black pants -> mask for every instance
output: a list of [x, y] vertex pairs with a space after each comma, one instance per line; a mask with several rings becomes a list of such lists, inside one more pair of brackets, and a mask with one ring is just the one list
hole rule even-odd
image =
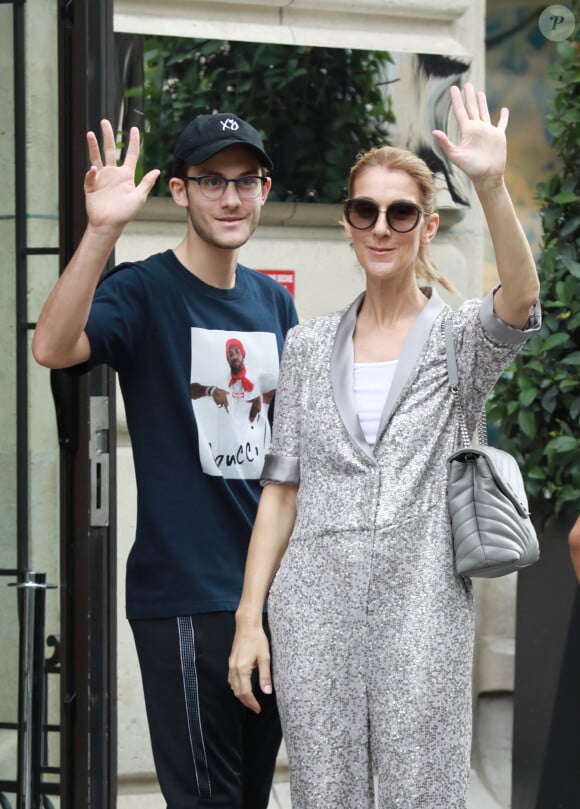
[[255, 693], [263, 708], [259, 716], [244, 707], [233, 695], [227, 682], [228, 662], [234, 631], [234, 614], [221, 612], [166, 619], [131, 621], [141, 669], [154, 760], [160, 785], [169, 809], [266, 809], [268, 802], [281, 735], [280, 723], [274, 696]]

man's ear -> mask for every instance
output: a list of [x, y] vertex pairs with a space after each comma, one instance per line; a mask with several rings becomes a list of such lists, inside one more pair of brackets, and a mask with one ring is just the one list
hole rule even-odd
[[272, 181], [271, 177], [267, 176], [266, 181], [263, 185], [262, 194], [261, 196], [262, 204], [266, 201], [270, 190], [272, 185]]
[[189, 200], [186, 187], [186, 183], [183, 179], [176, 177], [172, 177], [169, 181], [169, 187], [174, 203], [180, 207], [188, 208], [189, 204]]

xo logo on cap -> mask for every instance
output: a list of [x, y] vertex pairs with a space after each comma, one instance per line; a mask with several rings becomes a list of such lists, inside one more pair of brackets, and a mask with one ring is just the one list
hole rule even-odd
[[228, 130], [235, 131], [239, 129], [239, 125], [235, 119], [229, 118], [221, 121], [222, 130], [224, 131]]

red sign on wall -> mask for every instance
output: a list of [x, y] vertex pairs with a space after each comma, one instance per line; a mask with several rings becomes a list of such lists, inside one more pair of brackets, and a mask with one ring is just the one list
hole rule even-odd
[[260, 269], [259, 272], [269, 276], [286, 288], [293, 297], [295, 293], [295, 270], [284, 270], [264, 269]]

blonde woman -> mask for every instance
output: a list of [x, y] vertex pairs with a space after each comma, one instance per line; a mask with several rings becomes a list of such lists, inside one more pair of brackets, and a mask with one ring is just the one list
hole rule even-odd
[[466, 83], [463, 93], [451, 87], [452, 107], [460, 129], [460, 142], [455, 146], [441, 130], [433, 133], [441, 149], [471, 180], [484, 211], [495, 248], [499, 286], [482, 300], [469, 300], [453, 312], [430, 285], [444, 281], [430, 264], [426, 250], [439, 229], [431, 173], [421, 159], [404, 150], [386, 147], [364, 154], [351, 171], [344, 215], [344, 230], [366, 275], [366, 290], [345, 311], [312, 319], [291, 330], [284, 350], [273, 440], [263, 473], [264, 487], [251, 540], [230, 663], [230, 686], [246, 707], [260, 711], [251, 680], [255, 668], [261, 692], [272, 692], [269, 646], [260, 619], [268, 591], [274, 680], [289, 758], [293, 809], [373, 809], [373, 770], [378, 774], [378, 806], [382, 809], [465, 809], [470, 766], [473, 606], [471, 582], [456, 576], [446, 498], [446, 458], [459, 445], [458, 420], [447, 382], [443, 321], [451, 318], [459, 364], [461, 394], [470, 429], [474, 426], [483, 403], [496, 379], [539, 325], [538, 282], [533, 258], [504, 183], [508, 110], [503, 109], [497, 126], [491, 123], [485, 96]]

